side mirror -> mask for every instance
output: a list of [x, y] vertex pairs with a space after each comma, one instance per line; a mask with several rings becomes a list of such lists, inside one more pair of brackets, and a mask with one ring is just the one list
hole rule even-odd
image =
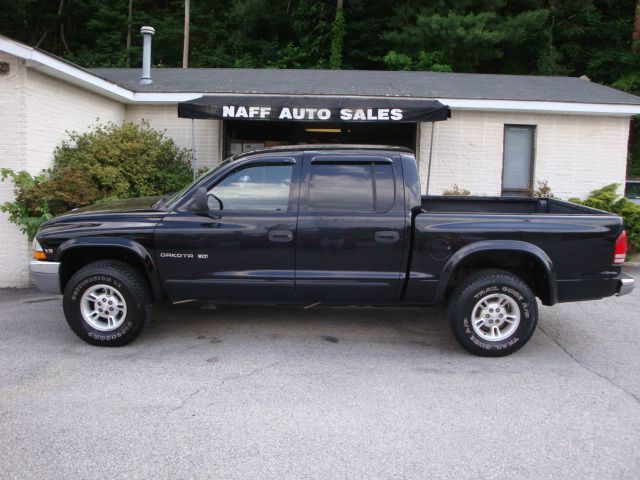
[[205, 187], [199, 187], [194, 194], [193, 199], [190, 205], [190, 210], [197, 212], [209, 212], [208, 202], [208, 198], [207, 191]]

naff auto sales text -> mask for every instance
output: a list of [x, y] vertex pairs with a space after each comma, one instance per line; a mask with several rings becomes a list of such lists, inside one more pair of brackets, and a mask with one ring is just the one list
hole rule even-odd
[[[323, 108], [314, 108], [282, 107], [274, 111], [273, 107], [245, 106], [223, 106], [222, 118], [229, 118], [273, 119], [284, 120], [331, 120], [334, 114], [331, 109]], [[344, 121], [363, 121], [382, 120], [399, 121], [403, 119], [403, 110], [398, 108], [342, 108], [335, 113]]]

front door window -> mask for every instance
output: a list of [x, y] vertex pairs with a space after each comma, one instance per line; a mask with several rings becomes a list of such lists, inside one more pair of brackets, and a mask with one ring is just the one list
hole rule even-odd
[[213, 210], [238, 211], [262, 211], [287, 212], [293, 169], [293, 165], [257, 165], [237, 170], [226, 177], [209, 191], [209, 208]]

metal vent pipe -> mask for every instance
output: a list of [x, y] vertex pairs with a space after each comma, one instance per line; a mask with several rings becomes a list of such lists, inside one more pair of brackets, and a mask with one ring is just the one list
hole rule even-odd
[[140, 32], [143, 37], [143, 47], [142, 70], [142, 75], [140, 79], [139, 83], [143, 85], [147, 85], [152, 83], [151, 74], [151, 49], [152, 37], [155, 33], [155, 28], [148, 26], [142, 26]]

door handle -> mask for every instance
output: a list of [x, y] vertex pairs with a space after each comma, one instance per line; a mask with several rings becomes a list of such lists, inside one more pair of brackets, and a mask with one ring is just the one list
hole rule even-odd
[[291, 241], [293, 238], [293, 232], [286, 230], [273, 230], [268, 233], [268, 239], [273, 242], [284, 243]]
[[394, 243], [399, 240], [399, 236], [398, 232], [392, 231], [377, 231], [374, 236], [376, 243]]

